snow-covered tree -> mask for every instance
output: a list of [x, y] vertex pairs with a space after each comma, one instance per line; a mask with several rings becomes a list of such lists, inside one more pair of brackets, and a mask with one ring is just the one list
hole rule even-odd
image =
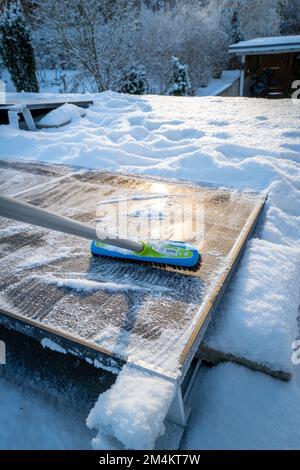
[[232, 23], [231, 34], [231, 35], [233, 43], [237, 43], [241, 41], [243, 39], [243, 35], [241, 29], [241, 25], [239, 11], [236, 9], [233, 11], [231, 25]]
[[168, 91], [168, 95], [179, 96], [186, 96], [190, 87], [190, 84], [188, 74], [188, 68], [186, 64], [181, 64], [180, 60], [174, 56], [172, 57], [173, 69], [173, 73], [169, 84]]
[[224, 9], [223, 14], [223, 18], [222, 18], [225, 31], [228, 35], [230, 43], [235, 44], [239, 42], [244, 39], [243, 32], [242, 33], [240, 13], [237, 3], [236, 5]]
[[[132, 39], [135, 29], [135, 6], [136, 0], [119, 0], [115, 3], [111, 0], [70, 0], [64, 3], [64, 8], [61, 7], [61, 0], [35, 0], [39, 6], [38, 13], [42, 30], [41, 36], [46, 36], [46, 41], [42, 41], [42, 45], [48, 44], [49, 56], [51, 59], [51, 49], [57, 51], [57, 61], [55, 65], [59, 65], [63, 68], [76, 69], [80, 77], [84, 74], [86, 79], [92, 84], [92, 91], [103, 91], [110, 88], [116, 88], [120, 77], [120, 70], [123, 70], [128, 62], [128, 57], [133, 60], [135, 43]], [[45, 56], [45, 47], [40, 55]]]
[[280, 17], [281, 9], [281, 0], [241, 0], [241, 8], [240, 12], [242, 29], [245, 39], [248, 39], [256, 37], [280, 35], [281, 15]]
[[300, 0], [286, 0], [282, 3], [281, 12], [281, 33], [284, 34], [296, 34], [294, 35], [300, 34]]
[[[87, 84], [94, 91], [102, 91], [108, 89], [119, 89], [123, 71], [128, 72], [127, 64], [142, 63], [147, 71], [149, 90], [161, 93], [167, 92], [169, 78], [172, 72], [170, 58], [173, 54], [188, 66], [190, 83], [193, 90], [207, 83], [211, 77], [219, 77], [221, 73], [228, 65], [235, 66], [233, 61], [229, 62], [228, 44], [253, 37], [279, 34], [282, 23], [282, 7], [287, 0], [119, 0], [69, 0], [62, 5], [61, 0], [25, 0], [35, 5], [32, 20], [34, 24], [34, 40], [39, 66], [50, 68], [70, 69], [77, 71], [76, 84]], [[288, 0], [294, 4], [300, 0]], [[285, 17], [291, 16], [287, 11]]]
[[17, 91], [38, 92], [39, 88], [36, 76], [36, 66], [34, 53], [31, 40], [31, 31], [26, 22], [20, 2], [16, 1], [8, 5], [5, 9], [0, 18], [0, 55], [4, 65], [8, 70], [10, 74]]
[[126, 68], [120, 81], [119, 86], [119, 91], [122, 93], [141, 95], [146, 93], [148, 89], [147, 77], [145, 67], [139, 64], [138, 64]]
[[199, 0], [174, 0], [171, 6], [167, 5], [155, 11], [145, 7], [141, 9], [138, 20], [140, 24], [140, 36], [138, 42], [138, 60], [145, 65], [150, 83], [155, 83], [156, 92], [167, 93], [167, 86], [173, 67], [169, 61], [172, 55], [179, 57], [183, 63], [187, 64], [189, 69], [189, 76], [192, 89], [195, 89], [202, 85], [206, 85], [211, 76], [226, 66], [228, 57], [228, 37], [220, 26], [219, 10], [206, 8]]
[[150, 90], [159, 93], [167, 93], [168, 80], [172, 72], [170, 58], [173, 54], [188, 66], [190, 82], [193, 90], [207, 83], [211, 77], [218, 77], [228, 65], [232, 67], [237, 65], [232, 59], [229, 63], [228, 47], [230, 43], [259, 36], [278, 35], [280, 30], [297, 33], [298, 15], [300, 0], [100, 0], [69, 0], [65, 2], [58, 0], [20, 0], [33, 29], [33, 41], [39, 68], [50, 68], [62, 70], [71, 69], [74, 85], [70, 84], [70, 74], [66, 74], [66, 84], [68, 91], [87, 88], [92, 91], [102, 91], [108, 89], [118, 89], [121, 77], [128, 64], [139, 63], [145, 65]]
[[244, 39], [250, 39], [256, 37], [280, 35], [281, 18], [282, 4], [287, 0], [211, 0], [210, 6], [222, 12], [227, 11], [237, 11], [240, 25], [237, 27], [241, 32]]
[[191, 85], [194, 89], [201, 85], [205, 85], [212, 75], [218, 75], [227, 64], [228, 56], [228, 37], [220, 25], [220, 11], [210, 8], [209, 0], [155, 0], [151, 1], [139, 0], [83, 0], [68, 0], [61, 9], [61, 0], [34, 0], [34, 14], [30, 16], [34, 29], [34, 42], [39, 68], [50, 68], [71, 69], [78, 72], [76, 82], [81, 84], [90, 83], [92, 91], [99, 91], [118, 88], [122, 72], [126, 68], [128, 63], [141, 63], [145, 66], [151, 90], [160, 93], [166, 92], [171, 71], [169, 60], [172, 55], [180, 57], [183, 63], [188, 65]]

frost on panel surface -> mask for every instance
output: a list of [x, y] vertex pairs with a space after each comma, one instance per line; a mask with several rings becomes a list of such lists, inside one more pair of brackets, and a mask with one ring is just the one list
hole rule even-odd
[[[227, 258], [257, 201], [253, 195], [202, 185], [192, 185], [147, 178], [139, 178], [95, 171], [80, 170], [56, 179], [52, 179], [25, 192], [22, 198], [26, 201], [82, 222], [94, 224], [96, 218], [100, 228], [113, 226], [113, 214], [120, 201], [126, 200], [126, 212], [121, 213], [128, 215], [130, 234], [134, 237], [138, 235], [143, 239], [172, 239], [174, 235], [166, 221], [171, 209], [175, 214], [184, 204], [197, 209], [191, 214], [191, 221], [198, 228], [193, 235], [189, 221], [176, 221], [175, 229], [184, 228], [183, 237], [195, 237], [202, 256], [201, 267], [195, 272], [187, 272], [172, 268], [141, 265], [91, 257], [89, 249], [89, 242], [83, 239], [23, 224], [26, 230], [21, 233], [14, 223], [6, 221], [3, 228], [6, 232], [12, 227], [12, 235], [5, 237], [5, 243], [0, 246], [0, 254], [2, 258], [1, 300], [24, 318], [72, 335], [75, 341], [87, 342], [96, 349], [123, 360], [129, 360], [173, 377], [178, 375], [180, 355], [189, 338], [199, 315], [199, 307], [205, 301], [226, 263]], [[38, 169], [33, 165], [24, 163], [22, 170], [9, 167], [9, 171], [29, 173]], [[43, 172], [50, 171], [46, 164]]]

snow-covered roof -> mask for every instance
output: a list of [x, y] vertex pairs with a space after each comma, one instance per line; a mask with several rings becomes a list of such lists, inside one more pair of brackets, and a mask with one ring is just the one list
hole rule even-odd
[[296, 35], [292, 36], [283, 36], [269, 37], [257, 38], [245, 41], [240, 41], [239, 43], [231, 45], [228, 50], [232, 53], [235, 53], [239, 55], [262, 54], [273, 53], [291, 52], [296, 51], [300, 51], [300, 35]]
[[231, 86], [232, 86], [235, 81], [240, 77], [240, 70], [223, 70], [222, 74], [220, 79], [213, 79], [209, 82], [207, 86], [198, 88], [196, 92], [196, 96], [216, 96], [220, 94]]

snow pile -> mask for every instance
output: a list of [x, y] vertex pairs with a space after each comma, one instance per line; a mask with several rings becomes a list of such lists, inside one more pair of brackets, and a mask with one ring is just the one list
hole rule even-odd
[[245, 358], [254, 362], [263, 363], [280, 370], [292, 371], [291, 354], [291, 345], [298, 332], [297, 320], [300, 292], [300, 250], [258, 239], [254, 239], [249, 243], [233, 282], [229, 287], [221, 306], [220, 311], [213, 322], [206, 337], [205, 344], [214, 349]]
[[156, 439], [164, 433], [164, 422], [175, 392], [175, 384], [162, 378], [152, 375], [128, 365], [125, 365], [112, 388], [100, 395], [94, 407], [91, 411], [87, 419], [87, 425], [91, 428], [95, 428], [99, 430], [97, 437], [93, 439], [92, 444], [95, 449], [102, 449], [106, 448], [107, 441], [103, 435], [104, 434], [112, 435], [128, 449], [153, 449]]
[[69, 104], [67, 103], [51, 111], [46, 115], [39, 120], [38, 124], [38, 128], [59, 127], [69, 123], [73, 120], [76, 120], [86, 115], [86, 111], [84, 109], [73, 104]]
[[300, 295], [300, 249], [299, 245], [300, 229], [300, 191], [288, 179], [271, 183], [263, 223], [258, 238], [253, 239], [248, 245], [237, 272], [232, 281], [221, 303], [218, 314], [213, 321], [205, 338], [205, 344], [213, 349], [238, 356], [262, 364], [266, 364], [271, 368], [291, 373], [294, 367], [290, 360], [291, 350], [291, 344], [298, 334], [298, 325], [297, 321]]
[[183, 448], [192, 449], [299, 449], [300, 435], [300, 381], [294, 379], [288, 383], [277, 380], [260, 373], [251, 371], [241, 366], [227, 363], [219, 365], [211, 369], [202, 369], [198, 376], [193, 399], [193, 412], [191, 416], [191, 420], [183, 441]]
[[274, 182], [270, 187], [266, 216], [260, 234], [261, 238], [277, 243], [289, 246], [299, 247], [300, 221], [300, 206], [299, 202], [300, 198], [300, 184], [298, 189], [287, 180]]

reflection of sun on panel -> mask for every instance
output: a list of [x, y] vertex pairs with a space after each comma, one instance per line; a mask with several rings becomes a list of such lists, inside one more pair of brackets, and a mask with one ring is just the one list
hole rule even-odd
[[162, 182], [154, 182], [152, 183], [151, 184], [149, 189], [147, 190], [151, 192], [151, 193], [164, 194], [166, 195], [170, 193], [170, 185], [166, 184]]

